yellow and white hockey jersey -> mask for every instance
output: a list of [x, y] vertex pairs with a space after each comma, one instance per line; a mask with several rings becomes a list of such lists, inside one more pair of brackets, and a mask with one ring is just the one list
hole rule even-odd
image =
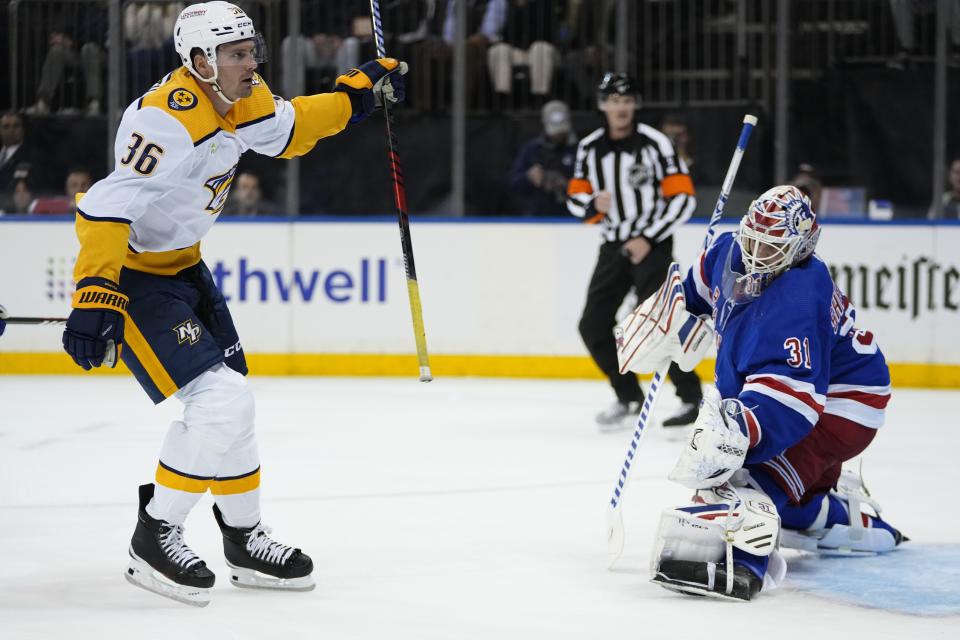
[[292, 158], [310, 151], [319, 139], [341, 132], [352, 113], [348, 95], [338, 92], [298, 97], [290, 101], [274, 96], [259, 75], [251, 96], [237, 101], [225, 117], [221, 117], [189, 71], [183, 67], [172, 73], [126, 109], [118, 130], [115, 145], [116, 169], [108, 176], [94, 185], [78, 202], [76, 230], [82, 246], [74, 270], [75, 281], [96, 275], [118, 283], [121, 266], [162, 275], [171, 275], [200, 261], [200, 241], [213, 224], [224, 205], [241, 154], [249, 149], [273, 157]]

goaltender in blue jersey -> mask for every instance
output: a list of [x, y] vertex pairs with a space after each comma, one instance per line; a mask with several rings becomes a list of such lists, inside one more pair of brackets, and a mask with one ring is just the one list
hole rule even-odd
[[172, 424], [162, 446], [154, 482], [140, 486], [138, 520], [129, 551], [131, 558], [125, 577], [133, 584], [188, 604], [205, 606], [216, 577], [183, 540], [183, 523], [189, 511], [208, 490], [215, 496], [214, 516], [220, 527], [233, 585], [295, 590], [313, 589], [312, 560], [299, 549], [274, 541], [260, 522], [260, 465], [254, 426], [254, 403], [244, 376], [247, 370], [243, 349], [228, 308], [200, 254], [200, 242], [224, 208], [241, 154], [249, 150], [272, 157], [293, 158], [309, 152], [319, 140], [363, 120], [386, 101], [403, 100], [405, 63], [385, 58], [368, 62], [338, 78], [333, 92], [287, 99], [273, 95], [256, 70], [262, 60], [263, 40], [244, 11], [231, 3], [216, 1], [186, 6], [176, 21], [173, 36], [182, 64], [126, 109], [116, 135], [116, 169], [79, 199], [76, 226], [80, 249], [75, 268], [76, 291], [63, 339], [64, 348], [82, 368], [114, 366], [119, 355], [154, 403], [175, 395], [184, 405], [183, 417]]
[[705, 396], [691, 436], [669, 478], [697, 491], [692, 504], [665, 510], [661, 523], [652, 579], [660, 585], [678, 591], [745, 599], [782, 581], [786, 568], [776, 544], [822, 553], [875, 553], [891, 551], [906, 538], [879, 517], [879, 505], [868, 496], [858, 475], [842, 469], [842, 464], [865, 451], [881, 426], [891, 393], [888, 367], [872, 333], [857, 327], [855, 308], [834, 283], [824, 262], [814, 252], [821, 231], [808, 198], [794, 186], [779, 186], [755, 199], [736, 232], [722, 234], [698, 256], [684, 279], [675, 263], [664, 285], [617, 328], [620, 368], [641, 372], [658, 371], [671, 359], [684, 369], [692, 369], [715, 343], [717, 350], [714, 387]]

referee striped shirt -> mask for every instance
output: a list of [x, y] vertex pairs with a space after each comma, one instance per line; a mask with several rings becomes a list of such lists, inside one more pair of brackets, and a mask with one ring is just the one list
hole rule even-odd
[[[608, 242], [621, 242], [642, 235], [655, 244], [671, 236], [676, 227], [691, 217], [696, 205], [694, 188], [684, 161], [677, 156], [669, 137], [653, 127], [640, 123], [631, 137], [612, 141], [606, 134], [605, 127], [595, 130], [579, 142], [574, 175], [568, 184], [567, 208], [571, 213], [589, 223], [602, 223], [604, 239]], [[599, 191], [608, 191], [612, 194], [610, 211], [598, 211], [593, 202]]]

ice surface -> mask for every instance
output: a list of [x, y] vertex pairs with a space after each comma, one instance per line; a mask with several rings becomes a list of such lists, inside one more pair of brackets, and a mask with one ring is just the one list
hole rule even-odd
[[[648, 555], [660, 509], [685, 500], [687, 491], [664, 480], [680, 446], [655, 429], [643, 440], [624, 503], [627, 548], [615, 571], [606, 571], [605, 508], [632, 433], [597, 434], [591, 416], [610, 402], [610, 392], [601, 382], [442, 379], [426, 385], [411, 379], [254, 378], [263, 473], [264, 520], [281, 540], [301, 547], [315, 558], [317, 589], [309, 593], [256, 593], [229, 586], [208, 496], [187, 520], [187, 540], [219, 576], [209, 608], [196, 610], [131, 587], [121, 577], [135, 520], [137, 485], [151, 479], [166, 424], [180, 412], [175, 400], [155, 408], [130, 378], [0, 377], [0, 638], [194, 638], [467, 639], [753, 637], [787, 638], [882, 637], [956, 637], [960, 622], [960, 512], [952, 505], [960, 479], [957, 392], [895, 389], [887, 423], [866, 455], [864, 474], [886, 517], [913, 539], [898, 558], [820, 559], [793, 555], [785, 587], [744, 605], [678, 596], [647, 582]], [[678, 404], [668, 385], [657, 410], [661, 416]], [[892, 581], [902, 589], [866, 588]]]

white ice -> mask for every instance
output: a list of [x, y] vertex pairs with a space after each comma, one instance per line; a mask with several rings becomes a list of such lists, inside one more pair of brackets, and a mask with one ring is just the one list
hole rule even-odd
[[[428, 385], [409, 379], [254, 378], [262, 462], [264, 518], [278, 539], [301, 547], [315, 558], [317, 589], [309, 593], [250, 592], [229, 585], [208, 496], [187, 520], [187, 541], [219, 575], [209, 608], [196, 610], [133, 588], [122, 578], [128, 542], [135, 523], [137, 485], [151, 480], [166, 424], [179, 413], [175, 400], [155, 408], [129, 378], [0, 377], [0, 638], [160, 638], [178, 640], [225, 638], [436, 639], [681, 638], [897, 638], [956, 637], [960, 618], [921, 616], [848, 604], [809, 587], [812, 559], [790, 558], [799, 579], [746, 605], [683, 597], [648, 583], [647, 565], [654, 527], [662, 507], [683, 502], [688, 492], [664, 480], [680, 445], [655, 428], [644, 439], [625, 500], [626, 550], [615, 571], [607, 571], [604, 510], [632, 432], [600, 435], [593, 426], [592, 414], [611, 400], [602, 382], [439, 379]], [[960, 512], [953, 503], [959, 485], [957, 392], [895, 389], [886, 424], [865, 457], [864, 474], [886, 517], [910, 536], [916, 549], [953, 549], [960, 540]], [[947, 582], [935, 586], [960, 609], [960, 555], [953, 553]], [[828, 566], [837, 575], [880, 567], [875, 559], [841, 559]], [[657, 407], [661, 416], [677, 405], [669, 386]], [[932, 567], [914, 566], [913, 581]]]

